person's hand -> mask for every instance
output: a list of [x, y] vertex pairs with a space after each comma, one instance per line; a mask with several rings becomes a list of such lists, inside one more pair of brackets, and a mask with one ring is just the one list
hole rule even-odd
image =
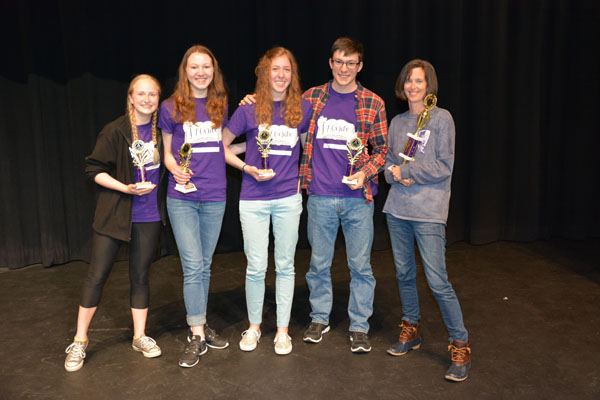
[[356, 184], [348, 183], [345, 184], [352, 190], [356, 190], [362, 188], [364, 184], [365, 180], [365, 176], [364, 172], [360, 171], [359, 171], [348, 177], [346, 179], [349, 181], [356, 180], [357, 182]]
[[247, 94], [239, 103], [238, 105], [250, 105], [256, 103], [256, 98], [255, 94]]
[[402, 180], [401, 175], [401, 167], [399, 166], [392, 166], [391, 171], [394, 181], [399, 182]]
[[129, 194], [137, 196], [142, 196], [148, 194], [152, 192], [156, 186], [155, 184], [151, 184], [151, 186], [143, 188], [137, 188], [136, 184], [129, 184], [128, 186], [127, 184], [128, 192]]
[[177, 184], [184, 185], [188, 183], [194, 174], [189, 168], [186, 173], [183, 169], [180, 165], [177, 165], [171, 172]]
[[402, 179], [399, 181], [398, 182], [403, 185], [407, 187], [413, 186], [412, 185], [416, 182], [411, 178], [404, 178], [406, 179]]
[[258, 168], [254, 166], [246, 165], [243, 169], [243, 173], [249, 174], [251, 176], [257, 181], [267, 181], [272, 179], [277, 175], [274, 171], [272, 175], [265, 176], [261, 176], [259, 173], [259, 169]]

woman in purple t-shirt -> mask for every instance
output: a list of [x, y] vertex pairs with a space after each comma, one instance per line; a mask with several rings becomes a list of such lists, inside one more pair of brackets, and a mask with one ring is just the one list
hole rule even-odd
[[[302, 200], [298, 184], [298, 163], [300, 152], [300, 138], [306, 134], [311, 114], [311, 106], [308, 101], [302, 100], [297, 63], [292, 53], [285, 48], [277, 47], [268, 51], [261, 59], [255, 70], [257, 76], [256, 91], [256, 104], [242, 105], [236, 110], [224, 131], [223, 138], [227, 163], [241, 170], [243, 175], [239, 209], [243, 233], [245, 254], [247, 258], [246, 283], [246, 296], [249, 324], [249, 328], [241, 334], [240, 348], [245, 351], [253, 351], [260, 339], [265, 286], [264, 282], [268, 261], [269, 225], [272, 220], [275, 244], [277, 323], [277, 333], [274, 341], [276, 354], [288, 354], [293, 350], [288, 331], [294, 288], [294, 258], [298, 235], [299, 218], [302, 211]], [[241, 160], [227, 148], [234, 138], [246, 133], [246, 152], [245, 161]]]
[[[198, 363], [199, 357], [207, 351], [207, 347], [222, 349], [228, 347], [228, 342], [206, 325], [206, 314], [212, 257], [218, 241], [225, 209], [226, 191], [225, 163], [222, 139], [222, 129], [227, 123], [227, 97], [222, 74], [217, 61], [212, 52], [204, 46], [196, 45], [187, 50], [178, 69], [178, 80], [174, 93], [160, 106], [159, 125], [162, 130], [165, 144], [165, 165], [170, 172], [167, 193], [167, 209], [181, 259], [183, 274], [183, 292], [189, 328], [186, 347], [179, 360], [180, 367], [193, 367]], [[184, 147], [191, 151], [184, 152]]]
[[[105, 126], [99, 135], [91, 155], [86, 158], [86, 175], [99, 185], [98, 201], [95, 213], [92, 252], [88, 275], [83, 286], [74, 341], [66, 350], [67, 355], [64, 366], [67, 371], [77, 371], [82, 367], [86, 354], [88, 329], [100, 300], [103, 287], [109, 275], [119, 248], [123, 242], [129, 242], [129, 260], [131, 287], [130, 300], [134, 331], [132, 347], [148, 358], [160, 356], [161, 350], [153, 339], [145, 335], [145, 329], [149, 300], [148, 276], [151, 263], [155, 255], [164, 214], [164, 202], [157, 187], [161, 176], [160, 148], [162, 144], [161, 136], [157, 126], [157, 110], [160, 93], [160, 85], [156, 79], [148, 75], [139, 75], [130, 82], [127, 99], [127, 113]], [[133, 168], [132, 155], [141, 168]], [[143, 175], [146, 185], [139, 184]]]

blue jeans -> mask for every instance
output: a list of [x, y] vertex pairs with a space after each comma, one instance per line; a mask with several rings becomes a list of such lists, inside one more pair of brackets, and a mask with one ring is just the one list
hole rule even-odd
[[348, 266], [350, 270], [350, 296], [348, 306], [348, 313], [350, 320], [350, 331], [368, 333], [369, 329], [368, 318], [372, 315], [375, 285], [375, 281], [370, 263], [370, 255], [373, 238], [373, 216], [374, 206], [373, 202], [367, 204], [363, 198], [356, 198], [310, 195], [307, 203], [308, 215], [308, 239], [312, 249], [309, 273], [305, 274], [310, 293], [310, 302], [312, 311], [310, 315], [312, 321], [328, 325], [333, 303], [333, 294], [330, 269], [334, 252], [335, 241], [340, 223], [344, 234]]
[[189, 326], [199, 326], [206, 324], [206, 312], [210, 279], [210, 267], [219, 236], [225, 208], [225, 201], [217, 202], [199, 202], [176, 199], [167, 197], [167, 209], [178, 248], [183, 270], [183, 292], [187, 315], [187, 322]]
[[265, 278], [268, 262], [269, 228], [271, 219], [273, 224], [274, 252], [276, 276], [277, 327], [281, 328], [288, 327], [291, 313], [295, 279], [294, 259], [298, 235], [299, 221], [302, 210], [302, 198], [300, 193], [283, 198], [270, 200], [240, 200], [239, 209], [244, 241], [244, 250], [247, 258], [246, 281], [246, 298], [249, 322], [253, 325], [261, 325], [265, 288]]
[[440, 223], [419, 222], [396, 218], [390, 214], [386, 214], [388, 228], [390, 235], [396, 270], [396, 274], [402, 305], [403, 315], [402, 319], [411, 323], [417, 323], [420, 319], [419, 303], [416, 282], [416, 269], [414, 241], [416, 240], [420, 253], [427, 282], [439, 306], [444, 321], [450, 335], [450, 341], [457, 340], [468, 342], [468, 334], [464, 326], [462, 314], [459, 302], [447, 275], [445, 257], [445, 226]]

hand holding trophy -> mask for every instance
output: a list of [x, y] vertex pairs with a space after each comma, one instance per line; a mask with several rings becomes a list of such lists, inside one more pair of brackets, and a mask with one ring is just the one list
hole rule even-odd
[[419, 113], [417, 120], [417, 126], [415, 134], [407, 133], [409, 138], [402, 153], [398, 155], [403, 158], [403, 166], [408, 161], [414, 161], [414, 155], [418, 146], [418, 145], [425, 139], [419, 136], [419, 132], [425, 127], [431, 118], [430, 113], [437, 104], [437, 98], [434, 94], [430, 94], [425, 97], [423, 101], [425, 109]]
[[346, 175], [342, 179], [342, 183], [355, 185], [359, 182], [356, 179], [350, 180], [347, 178], [355, 173], [354, 166], [359, 158], [364, 148], [362, 141], [358, 136], [354, 136], [348, 140], [346, 145], [347, 149], [347, 154], [349, 162], [346, 171]]
[[[191, 144], [187, 143], [184, 143], [178, 152], [179, 156], [180, 164], [184, 172], [188, 172], [188, 168], [190, 164], [193, 151]], [[175, 189], [176, 190], [183, 193], [188, 193], [193, 192], [198, 190], [192, 182], [188, 182], [185, 184], [176, 184]]]
[[259, 126], [259, 132], [256, 138], [258, 149], [260, 153], [262, 158], [261, 167], [258, 171], [260, 177], [268, 177], [274, 175], [273, 170], [269, 168], [269, 155], [272, 139], [271, 132], [267, 129]]
[[132, 145], [129, 149], [133, 160], [133, 164], [138, 168], [138, 180], [135, 185], [137, 189], [149, 188], [154, 186], [152, 183], [145, 180], [146, 176], [146, 172], [145, 165], [153, 161], [154, 157], [154, 150], [147, 147], [145, 143], [141, 140], [135, 140]]

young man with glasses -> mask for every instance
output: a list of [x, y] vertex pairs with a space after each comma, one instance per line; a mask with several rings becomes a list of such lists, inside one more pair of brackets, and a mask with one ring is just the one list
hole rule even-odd
[[[323, 334], [329, 331], [329, 317], [332, 309], [333, 295], [330, 271], [338, 229], [341, 224], [345, 239], [347, 259], [351, 277], [348, 311], [350, 322], [350, 333], [351, 351], [357, 353], [369, 352], [371, 347], [368, 335], [369, 328], [368, 319], [372, 315], [375, 283], [370, 262], [370, 255], [373, 238], [373, 196], [377, 194], [378, 173], [383, 167], [387, 150], [387, 128], [385, 106], [381, 98], [361, 85], [355, 78], [363, 66], [363, 45], [352, 38], [343, 37], [336, 40], [332, 47], [329, 62], [334, 80], [310, 89], [302, 96], [311, 102], [313, 111], [300, 168], [301, 186], [308, 191], [308, 238], [312, 248], [310, 269], [306, 276], [310, 292], [311, 321], [303, 336], [304, 341], [311, 343], [320, 343]], [[356, 163], [351, 163], [350, 158], [356, 158]]]

